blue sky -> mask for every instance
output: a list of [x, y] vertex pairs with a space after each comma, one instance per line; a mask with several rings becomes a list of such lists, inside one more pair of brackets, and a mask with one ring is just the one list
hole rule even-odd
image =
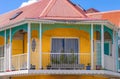
[[[99, 10], [100, 11], [105, 11], [116, 10], [120, 10], [120, 0], [72, 0], [73, 2], [80, 5], [85, 9], [87, 9], [93, 7]], [[24, 2], [27, 2], [29, 0], [1, 0], [0, 5], [0, 14], [2, 14], [8, 12], [17, 8]]]

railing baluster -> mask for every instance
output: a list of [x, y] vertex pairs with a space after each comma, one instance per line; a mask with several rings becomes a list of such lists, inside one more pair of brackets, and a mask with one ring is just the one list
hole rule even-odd
[[[80, 64], [81, 65], [84, 65], [84, 67], [90, 62], [89, 58], [90, 60], [90, 53], [42, 53], [43, 55], [43, 64], [44, 62], [43, 67], [44, 69], [47, 68], [48, 64], [50, 65], [50, 69], [55, 69], [53, 70], [58, 69], [79, 69]], [[46, 62], [51, 61], [48, 63]]]

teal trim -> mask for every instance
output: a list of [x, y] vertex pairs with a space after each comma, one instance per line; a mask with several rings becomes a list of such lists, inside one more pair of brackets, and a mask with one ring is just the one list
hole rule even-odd
[[92, 31], [97, 32], [95, 31], [101, 32], [101, 25], [94, 25], [94, 30]]
[[35, 30], [39, 31], [39, 24], [37, 23], [32, 23], [31, 26], [31, 31]]
[[104, 54], [106, 55], [110, 55], [110, 52], [109, 49], [110, 51], [109, 47], [109, 43], [106, 43], [105, 41], [104, 46]]
[[6, 32], [6, 43], [8, 43], [8, 41], [10, 33], [10, 29], [7, 29]]
[[1, 31], [0, 34], [0, 36], [4, 37], [4, 33], [5, 35], [4, 31]]
[[40, 35], [40, 24], [36, 23], [32, 23], [31, 26], [31, 33], [32, 35], [32, 31], [36, 30], [37, 32], [38, 30], [38, 38]]
[[28, 24], [22, 24], [24, 25], [17, 26], [13, 28], [12, 29], [12, 39], [14, 37], [15, 33], [19, 31], [19, 30], [23, 30], [27, 32], [27, 28]]
[[91, 29], [90, 31], [91, 27], [90, 26], [92, 25], [86, 24], [87, 25], [83, 24], [78, 24], [80, 25], [76, 24], [42, 24], [43, 28], [42, 26], [42, 33], [43, 33], [48, 30], [51, 30], [59, 28], [71, 28], [79, 30], [83, 30], [89, 33], [90, 35], [91, 33]]

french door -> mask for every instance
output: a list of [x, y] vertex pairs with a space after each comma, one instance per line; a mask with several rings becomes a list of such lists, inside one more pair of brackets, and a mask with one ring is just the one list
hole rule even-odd
[[79, 49], [78, 43], [78, 39], [74, 38], [52, 38], [52, 49], [51, 54], [52, 56], [51, 57], [52, 61], [51, 59], [52, 63], [61, 64], [73, 64], [78, 63], [78, 50], [79, 52], [78, 47]]

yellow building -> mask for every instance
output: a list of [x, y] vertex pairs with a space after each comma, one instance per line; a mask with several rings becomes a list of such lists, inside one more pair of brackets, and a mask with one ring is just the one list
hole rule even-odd
[[117, 27], [113, 24], [107, 20], [93, 18], [93, 17], [88, 16], [84, 10], [78, 6], [74, 4], [68, 0], [41, 0], [37, 2], [27, 6], [23, 7], [2, 15], [0, 17], [0, 79], [108, 79], [112, 78], [116, 79], [120, 77], [119, 71], [118, 48], [118, 27]]

